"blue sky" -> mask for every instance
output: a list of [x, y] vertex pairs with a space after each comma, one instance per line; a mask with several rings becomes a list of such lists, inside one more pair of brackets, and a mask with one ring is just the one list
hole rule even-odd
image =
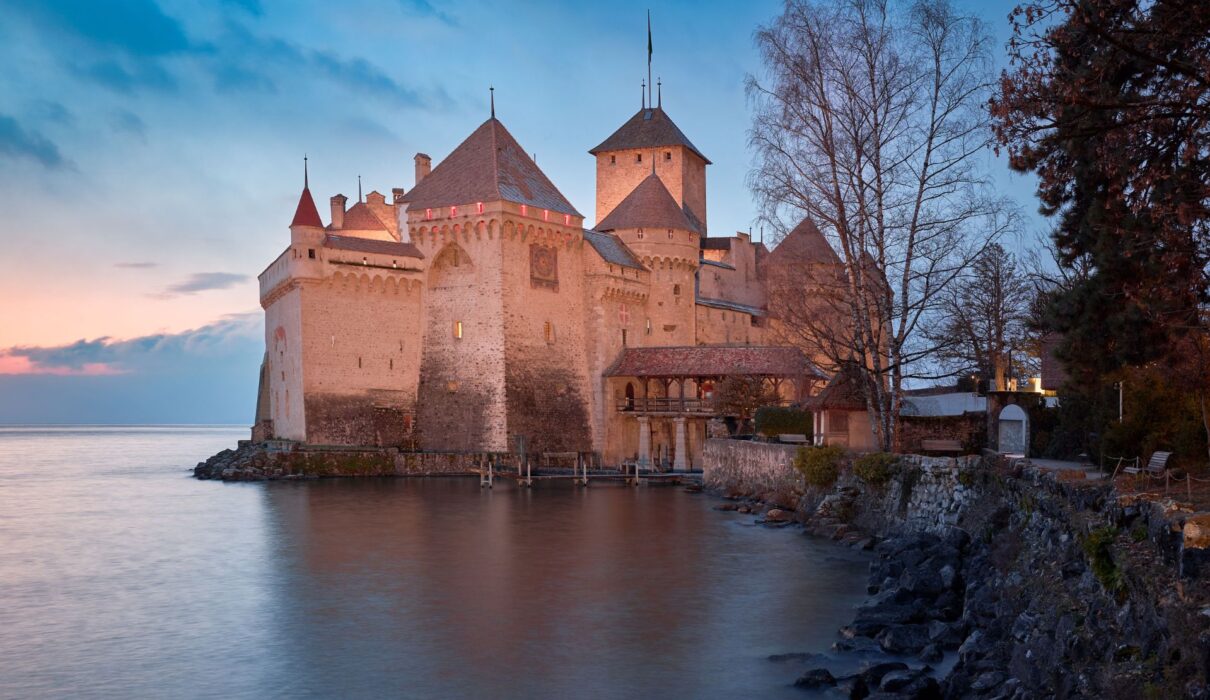
[[[652, 9], [655, 74], [663, 80], [664, 107], [713, 164], [708, 172], [710, 233], [720, 235], [750, 227], [755, 211], [744, 182], [751, 161], [745, 145], [750, 116], [743, 89], [744, 75], [759, 70], [751, 32], [779, 12], [778, 2], [585, 3], [370, 0], [337, 3], [230, 0], [225, 2], [133, 0], [0, 1], [0, 192], [6, 193], [0, 266], [0, 422], [234, 422], [249, 422], [262, 342], [255, 276], [281, 251], [301, 183], [301, 155], [310, 155], [312, 189], [326, 218], [326, 199], [337, 191], [354, 197], [359, 173], [368, 191], [412, 186], [412, 154], [423, 150], [439, 160], [488, 116], [488, 84], [496, 86], [497, 114], [567, 197], [590, 217], [594, 207], [594, 161], [587, 153], [639, 108], [639, 81], [646, 76], [646, 10]], [[1027, 215], [1033, 215], [1032, 180], [1013, 175], [989, 153], [987, 157], [1002, 190], [1016, 197]], [[960, 2], [987, 21], [999, 48], [1007, 38], [1010, 2]]]

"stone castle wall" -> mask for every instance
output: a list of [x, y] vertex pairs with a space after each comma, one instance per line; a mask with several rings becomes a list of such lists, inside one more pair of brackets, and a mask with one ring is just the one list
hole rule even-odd
[[420, 322], [423, 291], [418, 279], [409, 279], [406, 273], [346, 265], [322, 282], [302, 286], [302, 337], [307, 441], [314, 444], [401, 446], [409, 440], [416, 406], [421, 332]]
[[[447, 231], [435, 236], [421, 234], [416, 237], [429, 262], [424, 346], [419, 373], [419, 401], [417, 407], [417, 436], [420, 447], [431, 450], [464, 450], [483, 449], [501, 451], [508, 449], [506, 428], [504, 331], [502, 301], [502, 239], [494, 223], [480, 228]], [[461, 338], [457, 337], [457, 323], [461, 323]]]

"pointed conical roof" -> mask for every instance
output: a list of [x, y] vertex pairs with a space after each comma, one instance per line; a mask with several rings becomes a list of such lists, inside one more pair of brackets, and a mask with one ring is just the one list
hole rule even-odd
[[323, 224], [319, 216], [318, 211], [308, 187], [304, 186], [292, 221], [290, 226], [309, 226], [322, 228]]
[[388, 227], [369, 207], [365, 202], [359, 201], [346, 212], [341, 230], [387, 231]]
[[599, 231], [606, 231], [646, 227], [655, 228], [673, 228], [697, 232], [701, 231], [677, 203], [658, 176], [653, 173], [647, 177], [602, 220], [594, 228]]
[[621, 127], [603, 142], [588, 152], [593, 155], [603, 152], [642, 148], [655, 148], [665, 146], [683, 146], [699, 156], [707, 164], [712, 163], [690, 141], [661, 107], [641, 109]]
[[580, 217], [579, 213], [550, 181], [499, 120], [493, 117], [482, 124], [429, 173], [403, 199], [410, 209], [448, 206], [503, 200]]
[[789, 263], [810, 263], [840, 265], [841, 261], [832, 247], [810, 218], [805, 218], [769, 253], [768, 264]]

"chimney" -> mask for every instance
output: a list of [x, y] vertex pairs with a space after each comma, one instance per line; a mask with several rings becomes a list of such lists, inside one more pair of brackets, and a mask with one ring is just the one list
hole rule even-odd
[[345, 206], [347, 199], [343, 194], [338, 194], [330, 198], [331, 212], [331, 227], [334, 229], [342, 229], [344, 220]]
[[414, 158], [415, 166], [415, 180], [414, 187], [420, 183], [431, 171], [431, 158], [427, 154], [421, 153], [417, 153]]
[[405, 192], [404, 188], [396, 187], [392, 188], [393, 202], [396, 205], [400, 205], [404, 204], [403, 197], [404, 199]]

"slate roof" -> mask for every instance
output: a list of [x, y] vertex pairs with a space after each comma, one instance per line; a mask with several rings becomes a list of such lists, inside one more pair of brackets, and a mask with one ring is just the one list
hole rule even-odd
[[691, 231], [700, 233], [700, 229], [693, 223], [673, 197], [656, 174], [652, 173], [641, 182], [600, 222], [594, 228], [599, 231], [607, 231], [648, 227], [653, 228], [672, 228]]
[[345, 212], [343, 224], [340, 230], [352, 230], [385, 231], [389, 230], [385, 223], [371, 210], [365, 202], [357, 202]]
[[621, 127], [598, 146], [588, 152], [595, 155], [601, 152], [640, 148], [655, 148], [665, 146], [684, 146], [708, 163], [712, 162], [695, 147], [661, 107], [641, 109]]
[[841, 265], [841, 260], [823, 235], [809, 218], [804, 218], [769, 254], [765, 262], [769, 264], [790, 263], [812, 263]]
[[326, 234], [324, 240], [324, 247], [355, 252], [389, 255], [422, 259], [424, 256], [414, 244], [401, 242], [370, 239], [352, 236], [344, 236], [332, 234]]
[[499, 120], [492, 117], [482, 124], [403, 197], [409, 209], [450, 206], [502, 200], [576, 216], [582, 216], [556, 188]]
[[311, 194], [308, 187], [303, 188], [293, 219], [290, 226], [310, 226], [324, 228]]
[[583, 230], [584, 238], [606, 262], [640, 270], [646, 269], [635, 254], [616, 235], [592, 230]]
[[605, 372], [606, 376], [690, 377], [759, 376], [799, 377], [807, 375], [823, 377], [799, 349], [790, 347], [756, 346], [680, 346], [665, 347], [625, 348], [615, 363]]
[[867, 408], [859, 377], [855, 376], [855, 370], [846, 366], [834, 375], [820, 393], [803, 401], [803, 405], [810, 410], [838, 410], [863, 411]]
[[760, 317], [765, 316], [765, 311], [761, 308], [727, 300], [702, 297], [698, 296], [695, 300], [696, 304], [721, 309], [737, 311]]

